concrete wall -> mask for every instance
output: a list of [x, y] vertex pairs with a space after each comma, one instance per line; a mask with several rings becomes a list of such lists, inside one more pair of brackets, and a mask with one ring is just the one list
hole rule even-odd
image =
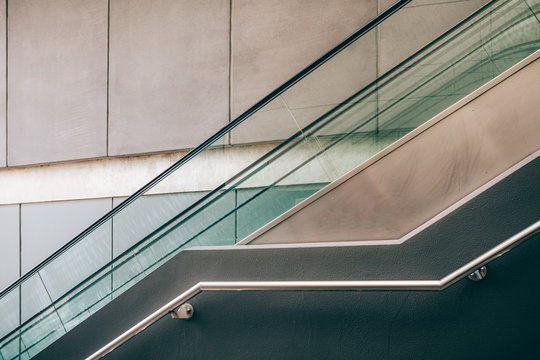
[[[22, 0], [8, 3], [9, 23], [7, 27], [8, 68], [7, 156], [4, 152], [5, 136], [0, 132], [0, 166], [17, 166], [77, 159], [183, 149], [195, 146], [229, 121], [231, 117], [247, 107], [376, 15], [377, 0], [327, 2], [323, 1], [262, 2], [232, 1], [183, 1], [161, 0], [151, 2], [114, 0], [108, 1]], [[0, 32], [0, 53], [6, 52], [5, 37]], [[320, 29], [314, 38], [313, 28]]]
[[7, 165], [22, 165], [102, 156], [106, 156], [107, 117], [107, 1], [63, 0], [48, 1], [30, 0], [9, 2], [8, 47], [8, 154]]
[[[6, 56], [0, 56], [0, 167], [6, 166], [6, 151], [7, 145], [6, 122], [6, 71]], [[2, 2], [0, 5], [0, 54], [4, 53], [6, 49], [6, 29], [7, 31], [6, 23], [7, 19], [6, 14], [6, 2]]]
[[[8, 3], [7, 38], [3, 33], [6, 28], [5, 4], [0, 5], [0, 54], [7, 52], [7, 61], [0, 55], [0, 84], [5, 82], [5, 71], [7, 67], [8, 110], [6, 116], [4, 86], [0, 86], [0, 166], [18, 166], [90, 158], [186, 149], [196, 145], [369, 20], [394, 1], [385, 0], [295, 1], [183, 1], [161, 0], [152, 2], [115, 0], [105, 1], [21, 0]], [[384, 71], [436, 34], [444, 31], [485, 0], [464, 0], [458, 2], [446, 3], [418, 1], [392, 24], [382, 28], [365, 45], [361, 52], [369, 54], [369, 60], [359, 58], [364, 70], [357, 86], [373, 79], [377, 72]], [[401, 31], [404, 26], [414, 29], [414, 34]], [[262, 132], [275, 124], [262, 125]], [[252, 141], [240, 136], [238, 142]]]

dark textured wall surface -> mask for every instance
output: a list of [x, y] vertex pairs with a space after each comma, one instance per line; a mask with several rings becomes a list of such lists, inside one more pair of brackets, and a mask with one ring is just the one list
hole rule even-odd
[[[235, 292], [203, 293], [191, 301], [195, 309], [195, 316], [188, 322], [165, 317], [109, 355], [107, 359], [185, 359], [356, 358], [377, 359], [538, 358], [540, 351], [536, 338], [540, 309], [537, 305], [540, 287], [535, 264], [540, 254], [539, 235], [489, 264], [489, 276], [479, 284], [464, 280], [441, 292], [376, 291], [362, 292]], [[282, 249], [228, 248], [217, 250], [188, 250], [181, 253], [38, 355], [36, 359], [83, 359], [174, 297], [201, 280], [310, 280], [439, 279], [536, 221], [540, 218], [540, 160], [537, 159], [400, 246], [379, 246]]]

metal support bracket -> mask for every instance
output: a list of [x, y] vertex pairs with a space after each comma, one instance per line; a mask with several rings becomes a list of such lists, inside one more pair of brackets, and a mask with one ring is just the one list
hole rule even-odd
[[468, 278], [471, 280], [476, 282], [479, 281], [483, 280], [486, 276], [487, 274], [487, 270], [486, 266], [482, 266], [482, 267], [478, 269], [472, 273], [468, 275]]
[[187, 320], [191, 318], [193, 316], [194, 312], [194, 308], [188, 303], [184, 303], [179, 307], [171, 311], [171, 317], [177, 319], [183, 319]]

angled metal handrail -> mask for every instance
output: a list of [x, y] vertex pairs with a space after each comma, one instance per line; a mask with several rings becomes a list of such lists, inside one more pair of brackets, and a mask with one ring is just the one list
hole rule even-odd
[[108, 354], [128, 340], [168, 314], [174, 311], [188, 301], [204, 291], [297, 291], [308, 290], [325, 291], [346, 290], [355, 291], [368, 290], [441, 291], [467, 276], [496, 258], [504, 254], [540, 231], [540, 220], [534, 223], [478, 257], [439, 280], [371, 280], [349, 281], [218, 281], [200, 282], [178, 296], [157, 310], [91, 355], [85, 360], [96, 360]]

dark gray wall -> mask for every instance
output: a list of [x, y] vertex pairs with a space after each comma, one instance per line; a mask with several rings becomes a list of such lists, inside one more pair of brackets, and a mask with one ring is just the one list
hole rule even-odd
[[162, 319], [132, 344], [119, 348], [111, 359], [340, 359], [532, 359], [540, 356], [537, 338], [540, 315], [537, 300], [540, 295], [540, 281], [536, 264], [540, 252], [539, 235], [522, 247], [490, 264], [488, 277], [481, 284], [463, 280], [443, 292], [353, 292], [219, 293], [204, 293], [194, 301], [195, 315], [190, 321], [174, 320], [169, 317]]
[[[534, 264], [540, 252], [536, 237], [490, 264], [489, 278], [478, 285], [464, 280], [442, 292], [380, 292], [204, 293], [191, 301], [197, 314], [189, 322], [164, 318], [111, 354], [107, 359], [130, 359], [135, 358], [164, 359], [182, 357], [195, 359], [216, 358], [423, 358], [489, 358], [499, 354], [504, 357], [538, 351], [533, 339], [540, 314], [535, 299], [540, 293], [539, 281]], [[384, 246], [272, 249], [241, 247], [216, 250], [190, 250], [182, 252], [38, 355], [36, 359], [79, 359], [92, 353], [172, 298], [199, 281], [209, 280], [312, 280], [439, 279], [536, 221], [540, 218], [540, 161], [538, 158], [400, 246]]]

